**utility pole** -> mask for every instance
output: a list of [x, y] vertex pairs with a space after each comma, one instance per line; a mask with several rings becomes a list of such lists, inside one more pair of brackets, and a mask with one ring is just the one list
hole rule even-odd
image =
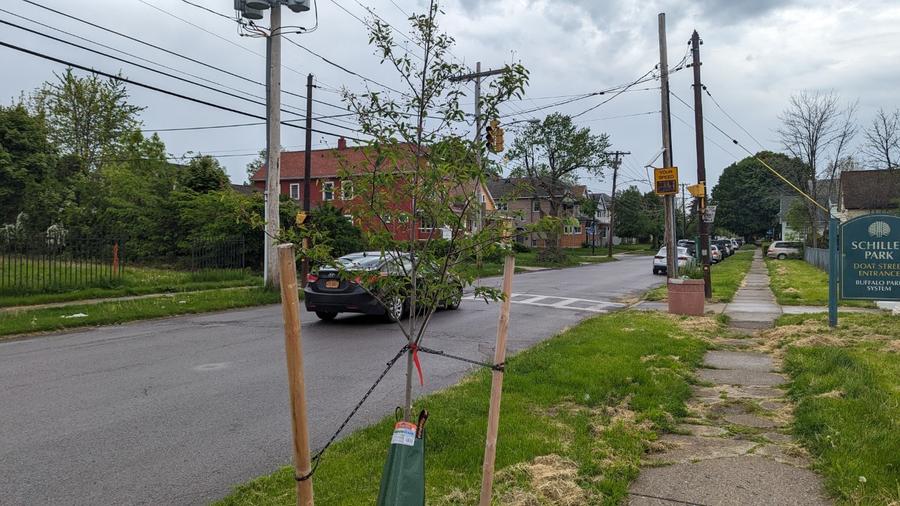
[[709, 232], [709, 224], [704, 221], [704, 213], [707, 200], [705, 184], [706, 177], [705, 170], [705, 153], [703, 129], [702, 96], [702, 87], [700, 73], [701, 68], [700, 55], [700, 46], [702, 42], [696, 29], [691, 36], [692, 57], [695, 122], [697, 171], [697, 183], [703, 185], [703, 194], [698, 207], [698, 222], [700, 241], [699, 248], [701, 255], [705, 294], [706, 298], [712, 298], [711, 277], [711, 266]]
[[616, 151], [607, 154], [614, 157], [612, 164], [613, 172], [612, 190], [610, 204], [610, 221], [608, 229], [608, 257], [612, 259], [613, 251], [613, 240], [615, 211], [615, 204], [617, 184], [617, 175], [619, 167], [621, 163], [621, 157], [630, 154], [630, 152]]
[[681, 204], [682, 210], [682, 217], [681, 238], [687, 238], [686, 229], [687, 225], [686, 200], [685, 195], [685, 191], [686, 183], [680, 183], [682, 200]]
[[[313, 101], [312, 96], [314, 87], [313, 82], [314, 79], [313, 74], [309, 73], [307, 79], [306, 122], [304, 164], [304, 176], [303, 199], [302, 205], [304, 220], [308, 219], [310, 210], [310, 194], [312, 135], [312, 115]], [[309, 258], [306, 250], [309, 245], [309, 239], [303, 238], [303, 252], [301, 268], [301, 276], [300, 283], [302, 287], [306, 287], [309, 270]]]
[[[662, 134], [664, 167], [669, 169], [673, 166], [669, 93], [666, 35], [665, 13], [659, 13], [658, 20], [660, 64]], [[665, 209], [665, 240], [667, 256], [667, 278], [677, 277], [677, 250], [675, 246], [674, 195], [665, 195], [664, 199]]]
[[266, 165], [267, 169], [266, 186], [266, 221], [264, 242], [266, 262], [265, 281], [266, 285], [274, 288], [279, 286], [279, 271], [275, 240], [280, 230], [280, 163], [281, 137], [280, 132], [281, 58], [281, 2], [273, 2], [270, 7], [270, 31], [267, 37], [267, 94], [266, 98], [267, 112], [267, 150]]

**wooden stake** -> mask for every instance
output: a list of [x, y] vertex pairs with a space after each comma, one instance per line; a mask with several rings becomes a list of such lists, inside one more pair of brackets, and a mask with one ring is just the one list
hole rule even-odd
[[[490, 399], [487, 434], [483, 466], [483, 474], [479, 506], [490, 506], [491, 502], [498, 431], [503, 378], [503, 372], [494, 370], [492, 374], [491, 395]], [[494, 357], [494, 365], [501, 364], [505, 361], [506, 348], [511, 302], [511, 290], [515, 264], [515, 256], [510, 254], [505, 259], [502, 291], [504, 295], [499, 318]]]
[[[300, 328], [300, 309], [294, 244], [284, 244], [277, 247], [284, 326], [286, 359], [291, 406], [295, 470], [296, 476], [305, 476], [311, 471], [307, 415], [303, 369], [302, 343]], [[310, 506], [314, 505], [312, 483], [311, 479], [296, 482], [297, 506]]]

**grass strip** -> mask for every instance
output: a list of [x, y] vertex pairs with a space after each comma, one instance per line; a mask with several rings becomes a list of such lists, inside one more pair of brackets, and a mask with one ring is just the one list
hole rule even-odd
[[127, 266], [121, 278], [99, 282], [96, 286], [80, 287], [59, 287], [58, 291], [44, 289], [42, 285], [9, 288], [0, 294], [0, 307], [5, 307], [91, 299], [162, 293], [172, 293], [244, 286], [262, 286], [262, 278], [245, 269], [219, 269], [194, 272], [167, 269]]
[[[739, 288], [750, 267], [754, 251], [740, 250], [733, 255], [711, 266], [711, 273], [713, 302], [730, 302]], [[653, 301], [667, 299], [667, 287], [665, 284], [645, 293], [644, 299]]]
[[[638, 475], [640, 459], [659, 431], [672, 428], [676, 418], [686, 414], [684, 401], [690, 397], [691, 372], [701, 361], [707, 344], [697, 335], [718, 327], [713, 319], [684, 319], [642, 312], [620, 312], [593, 318], [508, 360], [503, 396], [496, 469], [495, 501], [502, 504], [621, 504], [629, 484]], [[476, 504], [479, 489], [490, 385], [489, 371], [478, 370], [457, 385], [417, 400], [417, 410], [423, 406], [430, 411], [426, 457], [426, 484], [429, 505]], [[375, 499], [395, 420], [391, 416], [377, 424], [353, 433], [330, 448], [313, 479], [317, 505], [371, 505]], [[293, 468], [287, 467], [240, 486], [218, 505], [295, 505]], [[544, 488], [536, 466], [548, 466], [564, 477]], [[566, 497], [549, 497], [558, 492]]]
[[828, 490], [843, 504], [900, 504], [900, 366], [900, 319], [886, 314], [847, 314], [841, 313], [838, 328], [826, 334], [820, 331], [827, 328], [827, 315], [797, 315], [778, 320], [780, 334], [793, 334], [792, 339], [797, 345], [787, 347], [785, 366], [792, 379], [789, 394], [797, 403], [794, 428], [802, 444], [807, 447], [815, 458], [815, 468], [824, 475]]
[[[828, 273], [800, 259], [794, 259], [776, 260], [767, 258], [766, 262], [771, 280], [771, 287], [779, 304], [784, 305], [818, 305], [823, 306], [828, 304]], [[842, 300], [838, 303], [843, 306], [854, 307], [876, 307], [871, 301]]]
[[194, 293], [187, 293], [144, 299], [109, 302], [22, 311], [10, 313], [0, 313], [0, 336], [4, 336], [35, 332], [60, 330], [88, 326], [115, 324], [137, 320], [185, 314], [207, 312], [242, 307], [278, 303], [281, 293], [260, 288], [250, 288], [245, 290], [216, 290]]

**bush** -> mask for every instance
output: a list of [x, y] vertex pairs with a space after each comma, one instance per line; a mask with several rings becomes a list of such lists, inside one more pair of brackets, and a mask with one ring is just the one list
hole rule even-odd
[[531, 252], [531, 248], [527, 246], [523, 243], [518, 242], [514, 242], [513, 245], [513, 251], [517, 253], [527, 253]]

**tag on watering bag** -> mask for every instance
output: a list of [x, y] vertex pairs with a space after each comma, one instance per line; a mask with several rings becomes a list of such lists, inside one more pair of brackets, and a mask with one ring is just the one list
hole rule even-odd
[[416, 437], [416, 424], [410, 423], [411, 422], [400, 421], [395, 424], [395, 426], [392, 437], [391, 444], [397, 444], [407, 446], [414, 446]]

